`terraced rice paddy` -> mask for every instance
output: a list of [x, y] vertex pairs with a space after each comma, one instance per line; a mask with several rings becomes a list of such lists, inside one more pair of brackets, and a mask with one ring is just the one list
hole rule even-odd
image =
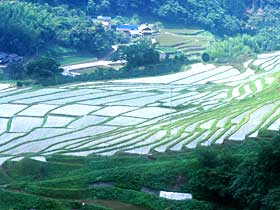
[[200, 55], [203, 50], [205, 50], [208, 45], [214, 40], [214, 36], [209, 33], [202, 30], [196, 29], [172, 29], [169, 28], [165, 29], [161, 29], [159, 35], [155, 36], [155, 38], [159, 43], [161, 47], [164, 47], [164, 51], [169, 52], [173, 50], [179, 50], [190, 57], [195, 57]]
[[[248, 136], [255, 137], [261, 129], [278, 130], [280, 125], [280, 101], [279, 84], [280, 74], [279, 70], [280, 52], [271, 54], [261, 55], [256, 59], [246, 63], [247, 70], [242, 73], [236, 68], [229, 66], [217, 67], [211, 64], [195, 64], [188, 70], [176, 74], [163, 76], [110, 81], [106, 82], [90, 82], [38, 89], [18, 89], [5, 85], [0, 85], [0, 164], [7, 159], [19, 160], [26, 156], [43, 161], [46, 156], [58, 153], [68, 155], [85, 156], [91, 154], [112, 155], [118, 152], [145, 154], [154, 152], [177, 151], [187, 148], [193, 148], [199, 145], [206, 146], [213, 144], [220, 144], [226, 141], [242, 141]], [[255, 73], [253, 64], [263, 69]]]

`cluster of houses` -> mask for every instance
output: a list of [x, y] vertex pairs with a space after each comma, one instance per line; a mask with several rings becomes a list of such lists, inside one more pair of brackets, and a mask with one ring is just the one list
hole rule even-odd
[[4, 65], [10, 62], [19, 62], [23, 60], [23, 57], [20, 56], [16, 54], [8, 54], [4, 52], [0, 52], [0, 65]]
[[[97, 21], [103, 25], [104, 27], [112, 29], [113, 28], [117, 31], [123, 32], [129, 36], [127, 37], [134, 38], [144, 36], [151, 36], [156, 35], [160, 32], [152, 25], [146, 24], [137, 25], [131, 24], [121, 24], [112, 26], [112, 18], [107, 16], [98, 16], [96, 20], [95, 18], [94, 21]], [[163, 49], [158, 49], [161, 61], [168, 59], [174, 59], [177, 55], [181, 55], [179, 51], [171, 51], [167, 49], [161, 50]], [[156, 39], [155, 38], [151, 38], [152, 43], [157, 43]], [[116, 52], [118, 46], [113, 46], [113, 48]]]
[[135, 25], [125, 24], [121, 25], [117, 25], [116, 28], [117, 31], [122, 31], [129, 34], [132, 38], [135, 37], [150, 35], [152, 35], [156, 33], [156, 31], [154, 31], [152, 27], [146, 24], [143, 24], [139, 26]]
[[[155, 34], [157, 31], [153, 29], [154, 28], [150, 25], [146, 24], [137, 25], [129, 24], [121, 24], [115, 26], [116, 31], [121, 31], [128, 34], [131, 38], [142, 36], [151, 35]], [[95, 20], [103, 24], [103, 26], [107, 27], [108, 28], [112, 28], [112, 18], [110, 17], [102, 16], [98, 16]]]

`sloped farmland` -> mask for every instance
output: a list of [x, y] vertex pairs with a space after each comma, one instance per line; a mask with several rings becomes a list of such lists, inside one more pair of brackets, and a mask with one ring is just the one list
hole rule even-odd
[[41, 89], [17, 89], [6, 86], [0, 95], [0, 158], [2, 162], [9, 159], [17, 160], [24, 157], [42, 157], [54, 154], [85, 156], [90, 154], [107, 155], [113, 155], [119, 152], [142, 154], [147, 154], [155, 152], [177, 151], [198, 146], [208, 146], [212, 144], [221, 144], [226, 141], [243, 141], [247, 136], [256, 137], [261, 129], [278, 130], [280, 125], [280, 95], [279, 91], [280, 67], [280, 53], [260, 55], [255, 59], [243, 64], [247, 69], [241, 71], [231, 66], [221, 66], [198, 64], [193, 65], [190, 69], [176, 74], [163, 76], [120, 80], [105, 82], [94, 82], [80, 83]]

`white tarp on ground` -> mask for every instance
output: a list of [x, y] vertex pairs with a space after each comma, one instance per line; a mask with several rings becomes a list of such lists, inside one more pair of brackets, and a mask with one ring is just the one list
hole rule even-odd
[[192, 194], [186, 193], [180, 193], [170, 192], [164, 191], [160, 191], [160, 197], [163, 198], [169, 199], [172, 200], [188, 200], [192, 199]]

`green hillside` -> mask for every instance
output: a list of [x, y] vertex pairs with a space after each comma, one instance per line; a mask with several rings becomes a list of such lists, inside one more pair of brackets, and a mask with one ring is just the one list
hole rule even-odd
[[[90, 156], [85, 158], [81, 157], [54, 156], [48, 158], [46, 164], [26, 159], [19, 162], [6, 162], [0, 171], [2, 185], [0, 191], [0, 206], [2, 210], [16, 209], [26, 209], [33, 208], [45, 210], [52, 209], [70, 209], [70, 207], [78, 209], [104, 209], [93, 206], [97, 204], [111, 209], [134, 210], [156, 210], [167, 209], [190, 210], [221, 209], [227, 210], [242, 209], [263, 209], [278, 210], [280, 204], [278, 199], [280, 183], [278, 178], [279, 174], [278, 166], [280, 162], [280, 139], [278, 133], [263, 133], [257, 139], [247, 141], [243, 143], [229, 143], [222, 146], [202, 147], [177, 153], [156, 154], [151, 156], [134, 156], [122, 154], [112, 157], [104, 157]], [[140, 191], [144, 187], [156, 190], [162, 190], [193, 193], [194, 200], [188, 201], [169, 201]], [[20, 202], [15, 203], [14, 199]], [[82, 203], [87, 204], [82, 207]]]
[[0, 210], [280, 210], [280, 24], [280, 0], [32, 0], [0, 0]]

